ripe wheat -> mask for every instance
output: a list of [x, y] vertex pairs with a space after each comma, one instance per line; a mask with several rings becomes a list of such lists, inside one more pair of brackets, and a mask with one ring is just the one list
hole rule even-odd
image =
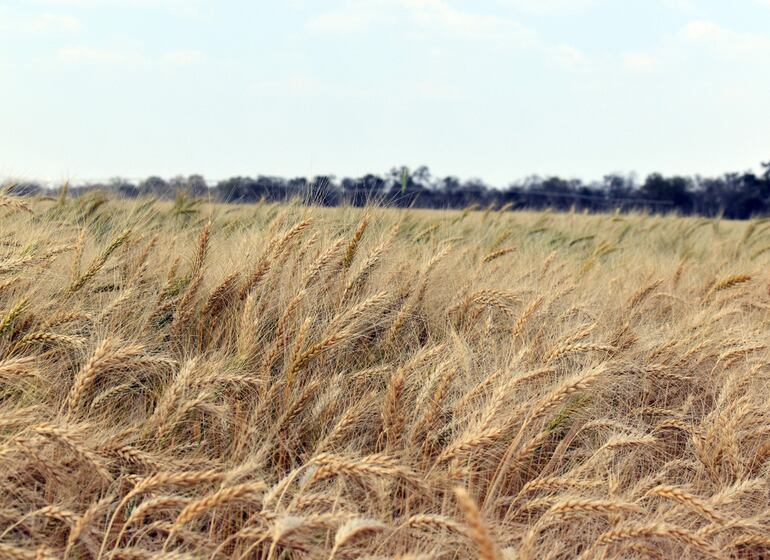
[[559, 214], [471, 208], [460, 211], [374, 208], [325, 208], [297, 203], [242, 205], [196, 203], [182, 213], [170, 201], [113, 200], [94, 192], [73, 198], [65, 187], [57, 200], [0, 196], [0, 556], [11, 558], [239, 558], [280, 559], [415, 558], [761, 558], [769, 555], [770, 443], [770, 354], [766, 337], [770, 292], [770, 227], [668, 216]]

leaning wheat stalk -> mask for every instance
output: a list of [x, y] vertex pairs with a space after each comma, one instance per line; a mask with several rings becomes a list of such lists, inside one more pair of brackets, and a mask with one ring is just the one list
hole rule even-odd
[[495, 544], [476, 504], [465, 489], [458, 487], [454, 489], [455, 496], [465, 516], [467, 528], [467, 533], [478, 549], [478, 553], [480, 560], [497, 560], [500, 558]]

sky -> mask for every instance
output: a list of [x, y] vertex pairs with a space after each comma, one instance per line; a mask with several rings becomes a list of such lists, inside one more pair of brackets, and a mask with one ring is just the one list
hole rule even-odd
[[434, 175], [480, 178], [498, 187], [533, 174], [598, 180], [608, 172], [717, 175], [729, 171], [755, 170], [770, 157], [770, 0], [0, 0], [0, 176], [55, 181], [201, 173], [211, 181], [237, 175], [358, 176], [368, 172], [383, 173], [395, 166], [429, 166]]

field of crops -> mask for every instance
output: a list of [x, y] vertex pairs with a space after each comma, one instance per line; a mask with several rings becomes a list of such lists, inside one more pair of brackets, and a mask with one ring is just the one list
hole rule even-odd
[[483, 209], [450, 211], [308, 207], [297, 203], [231, 206], [192, 201], [114, 200], [91, 194], [77, 199], [0, 199], [0, 558], [166, 558], [349, 559], [763, 558], [770, 554], [770, 352], [770, 221], [737, 222], [657, 216], [524, 213]]

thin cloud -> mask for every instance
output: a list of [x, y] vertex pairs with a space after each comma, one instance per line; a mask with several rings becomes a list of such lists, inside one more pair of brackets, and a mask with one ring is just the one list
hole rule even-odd
[[192, 0], [34, 0], [33, 4], [52, 6], [85, 7], [101, 7], [124, 6], [147, 6], [151, 7], [155, 6], [159, 7], [166, 6], [183, 6], [186, 2], [197, 3]]
[[332, 34], [365, 32], [376, 26], [393, 26], [396, 33], [416, 34], [433, 40], [437, 38], [472, 40], [478, 43], [506, 49], [510, 48], [535, 53], [548, 63], [567, 69], [584, 67], [587, 60], [586, 54], [572, 45], [560, 43], [550, 44], [542, 40], [535, 32], [514, 19], [456, 8], [446, 0], [361, 0], [349, 2], [344, 8], [322, 14], [307, 22], [307, 29], [313, 33]]
[[37, 32], [78, 32], [81, 28], [81, 23], [75, 16], [46, 13], [35, 18], [30, 22], [28, 27], [30, 31]]
[[339, 11], [323, 13], [309, 21], [306, 26], [310, 30], [315, 32], [332, 34], [343, 33], [353, 33], [365, 30], [382, 16], [375, 11], [366, 7], [357, 7], [346, 11]]
[[623, 64], [627, 67], [636, 70], [648, 70], [652, 68], [656, 65], [656, 60], [652, 55], [645, 53], [628, 53], [622, 56]]
[[80, 31], [82, 26], [79, 20], [74, 16], [67, 14], [45, 13], [37, 15], [24, 15], [0, 6], [0, 31], [11, 34], [51, 34], [74, 33]]
[[569, 67], [574, 67], [582, 65], [588, 59], [585, 53], [571, 45], [561, 44], [546, 49], [550, 58], [558, 64]]
[[205, 53], [197, 50], [175, 50], [171, 51], [167, 51], [161, 55], [161, 60], [165, 63], [178, 66], [187, 66], [199, 64], [206, 62], [208, 58]]
[[770, 37], [746, 32], [742, 32], [729, 29], [707, 20], [695, 20], [686, 24], [681, 30], [679, 34], [680, 39], [690, 45], [706, 48], [718, 56], [730, 58], [747, 58], [764, 57], [770, 55]]
[[770, 56], [770, 36], [733, 30], [708, 20], [691, 20], [681, 27], [675, 34], [664, 39], [656, 46], [648, 50], [627, 53], [621, 56], [623, 65], [627, 68], [635, 70], [648, 70], [654, 68], [678, 68], [698, 58], [706, 56], [711, 63], [718, 64], [746, 65], [760, 67]]
[[672, 9], [683, 12], [693, 12], [697, 9], [696, 0], [661, 0], [662, 4], [666, 7]]
[[166, 51], [159, 54], [150, 56], [134, 50], [121, 50], [80, 45], [57, 49], [56, 56], [60, 62], [72, 64], [108, 64], [112, 65], [141, 64], [161, 64], [175, 66], [190, 66], [205, 63], [208, 59], [206, 54], [197, 50], [187, 50], [183, 49]]
[[135, 53], [84, 46], [63, 47], [56, 51], [57, 57], [61, 62], [74, 64], [81, 63], [98, 63], [121, 64], [141, 62], [142, 57]]
[[515, 10], [525, 13], [542, 16], [563, 16], [575, 14], [592, 8], [599, 4], [601, 0], [500, 0], [501, 4]]
[[459, 36], [469, 37], [506, 35], [508, 39], [520, 41], [531, 41], [536, 35], [515, 20], [457, 9], [444, 0], [363, 0], [348, 3], [344, 8], [323, 13], [308, 21], [306, 25], [307, 29], [314, 32], [329, 33], [344, 33], [362, 32], [375, 25], [388, 24], [447, 33]]
[[446, 0], [361, 0], [354, 2], [348, 2], [343, 8], [323, 13], [306, 22], [306, 28], [309, 32], [328, 34], [351, 33], [362, 33], [376, 26], [394, 26], [399, 32], [426, 36], [427, 34], [457, 39], [465, 39], [492, 42], [497, 45], [530, 48], [536, 47], [539, 41], [536, 33], [514, 19], [456, 8]]
[[112, 9], [132, 9], [155, 10], [161, 11], [185, 18], [191, 17], [197, 19], [205, 17], [210, 0], [30, 0], [30, 4], [41, 6], [83, 10]]
[[439, 28], [466, 35], [477, 35], [507, 31], [512, 31], [517, 34], [524, 35], [530, 33], [522, 25], [515, 21], [495, 16], [464, 11], [452, 7], [445, 0], [402, 0], [403, 5], [414, 22], [422, 26]]
[[366, 87], [359, 84], [354, 86], [344, 85], [318, 78], [310, 73], [296, 73], [280, 77], [267, 77], [259, 78], [251, 82], [248, 90], [252, 95], [268, 97], [283, 97], [287, 96], [298, 97], [330, 97], [348, 99], [371, 99], [383, 94], [381, 90]]

